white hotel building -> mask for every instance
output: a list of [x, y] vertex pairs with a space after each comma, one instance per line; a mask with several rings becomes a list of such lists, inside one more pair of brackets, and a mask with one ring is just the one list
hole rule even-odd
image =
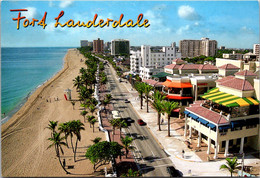
[[161, 50], [155, 50], [157, 51], [151, 49], [151, 46], [147, 45], [142, 45], [141, 47], [141, 51], [131, 51], [130, 62], [130, 72], [135, 73], [139, 74], [142, 79], [149, 79], [154, 75], [160, 72], [161, 72], [165, 71], [164, 70], [163, 66], [171, 64], [171, 61], [176, 58], [180, 58], [181, 54], [176, 50], [176, 44], [174, 43], [173, 42], [171, 46], [165, 46], [160, 49]]

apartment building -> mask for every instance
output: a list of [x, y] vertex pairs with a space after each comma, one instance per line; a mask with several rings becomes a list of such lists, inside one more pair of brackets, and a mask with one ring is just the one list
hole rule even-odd
[[96, 53], [102, 53], [103, 51], [103, 49], [104, 43], [102, 39], [101, 41], [99, 37], [97, 40], [93, 40], [93, 52]]
[[179, 45], [180, 51], [182, 55], [183, 58], [188, 57], [194, 57], [202, 55], [207, 56], [214, 56], [216, 55], [217, 45], [217, 41], [215, 40], [209, 40], [209, 38], [201, 38], [201, 40], [180, 40]]
[[93, 46], [93, 42], [89, 42], [88, 40], [80, 40], [80, 46], [82, 47]]
[[[130, 70], [141, 74], [140, 77], [143, 79], [148, 79], [152, 78], [152, 75], [154, 75], [158, 73], [163, 71], [163, 67], [166, 65], [170, 64], [173, 59], [182, 57], [181, 56], [181, 54], [177, 51], [176, 47], [176, 43], [172, 43], [172, 45], [170, 46], [165, 46], [160, 48], [152, 49], [152, 47], [148, 45], [142, 45], [141, 47], [141, 51], [131, 52], [130, 60], [133, 65], [133, 69], [131, 64], [131, 68]], [[139, 65], [139, 71], [137, 72], [138, 69], [134, 67], [137, 66], [137, 62]], [[141, 53], [141, 57], [135, 57], [139, 55]]]
[[129, 40], [119, 39], [114, 39], [116, 40], [112, 40], [111, 43], [111, 55], [129, 54], [130, 52], [130, 44]]
[[235, 53], [235, 51], [231, 52], [233, 53], [223, 53], [223, 58], [228, 59], [234, 59], [238, 60], [243, 59], [243, 54], [239, 53]]
[[254, 44], [253, 48], [253, 52], [256, 56], [257, 55], [258, 62], [260, 59], [260, 54], [259, 56], [260, 50], [260, 44]]
[[211, 64], [186, 64], [185, 61], [182, 60], [177, 58], [172, 61], [172, 64], [168, 65], [167, 64], [164, 68], [164, 72], [171, 74], [192, 74], [190, 73], [197, 74], [214, 73], [218, 73], [218, 68], [215, 66]]
[[197, 147], [201, 147], [201, 142], [208, 144], [207, 154], [211, 154], [211, 149], [214, 149], [214, 158], [218, 158], [218, 153], [221, 152], [227, 157], [231, 153], [243, 153], [246, 148], [257, 150], [260, 151], [259, 122], [259, 78], [257, 78], [256, 74], [247, 70], [243, 70], [235, 73], [235, 76], [229, 76], [216, 80], [216, 87], [207, 91], [204, 95], [200, 96], [205, 100], [196, 101], [184, 110], [185, 118], [185, 126], [184, 137], [189, 136], [190, 139], [197, 139], [198, 142]]
[[139, 74], [140, 72], [140, 68], [142, 65], [141, 55], [141, 51], [139, 50], [135, 51], [131, 50], [130, 53], [130, 72], [133, 73]]

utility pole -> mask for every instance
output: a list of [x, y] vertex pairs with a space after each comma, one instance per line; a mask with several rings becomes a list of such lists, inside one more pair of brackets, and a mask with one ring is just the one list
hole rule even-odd
[[242, 164], [241, 175], [243, 178], [243, 174], [244, 164], [244, 151], [242, 154]]

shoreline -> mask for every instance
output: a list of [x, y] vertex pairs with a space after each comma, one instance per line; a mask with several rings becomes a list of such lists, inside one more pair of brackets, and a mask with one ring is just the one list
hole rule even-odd
[[[68, 49], [64, 57], [63, 58], [63, 65], [62, 69], [55, 73], [52, 77], [48, 79], [40, 85], [38, 86], [33, 90], [24, 98], [23, 98], [21, 103], [19, 103], [11, 112], [10, 110], [10, 114], [13, 110], [16, 113], [11, 114], [11, 115], [8, 119], [8, 114], [5, 118], [1, 119], [1, 138], [3, 135], [9, 127], [11, 127], [17, 123], [20, 119], [22, 117], [23, 117], [34, 104], [45, 89], [58, 78], [69, 68], [68, 61], [68, 54], [69, 50], [74, 50], [77, 48], [71, 48], [69, 49]], [[27, 98], [27, 99], [23, 104], [23, 101]], [[22, 106], [20, 107], [18, 106], [22, 104]], [[28, 99], [27, 97], [29, 95]], [[4, 129], [3, 127], [4, 125]]]
[[40, 84], [36, 87], [31, 90], [25, 97], [21, 99], [22, 100], [18, 102], [13, 109], [8, 112], [4, 118], [1, 118], [1, 125], [2, 125], [12, 119], [12, 118], [27, 102], [30, 97], [41, 87], [53, 78], [60, 72], [64, 69], [65, 59], [66, 61], [66, 56], [68, 52], [68, 50], [73, 49], [75, 48], [69, 48], [64, 56], [62, 60], [63, 62], [63, 63], [60, 69], [54, 73], [51, 77], [47, 79], [42, 83]]
[[[78, 94], [74, 87], [73, 80], [79, 74], [79, 70], [81, 67], [85, 67], [85, 63], [81, 61], [85, 57], [76, 49], [69, 49], [64, 58], [64, 66], [62, 70], [58, 72], [55, 76], [41, 86], [30, 96], [25, 104], [12, 118], [2, 125], [1, 149], [2, 153], [2, 157], [1, 168], [3, 177], [69, 177], [60, 166], [54, 147], [48, 149], [51, 143], [49, 139], [51, 132], [47, 127], [50, 121], [58, 121], [58, 124], [74, 120], [80, 120], [84, 125], [85, 130], [82, 130], [81, 136], [81, 140], [78, 144], [77, 154], [76, 159], [80, 160], [74, 163], [72, 148], [63, 147], [64, 155], [60, 155], [62, 159], [66, 159], [66, 165], [73, 165], [74, 169], [69, 171], [81, 177], [92, 176], [96, 175], [93, 171], [93, 166], [89, 160], [85, 158], [86, 149], [93, 144], [92, 140], [99, 136], [102, 140], [106, 140], [105, 132], [99, 131], [98, 123], [95, 125], [95, 129], [89, 127], [89, 125], [81, 115], [82, 109], [78, 100]], [[64, 90], [68, 88], [72, 89], [72, 100], [76, 101], [74, 109], [71, 103], [64, 98]], [[74, 136], [72, 140], [75, 144], [76, 140]], [[110, 169], [111, 165], [104, 165]]]

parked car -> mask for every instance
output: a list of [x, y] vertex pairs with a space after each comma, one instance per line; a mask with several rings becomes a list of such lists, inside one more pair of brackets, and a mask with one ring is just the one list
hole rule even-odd
[[167, 171], [170, 175], [170, 177], [182, 177], [182, 173], [174, 168], [173, 166], [168, 166], [167, 169]]
[[124, 101], [125, 103], [129, 103], [131, 102], [127, 99], [125, 99]]
[[138, 119], [138, 123], [140, 126], [145, 125], [147, 124], [141, 119]]

